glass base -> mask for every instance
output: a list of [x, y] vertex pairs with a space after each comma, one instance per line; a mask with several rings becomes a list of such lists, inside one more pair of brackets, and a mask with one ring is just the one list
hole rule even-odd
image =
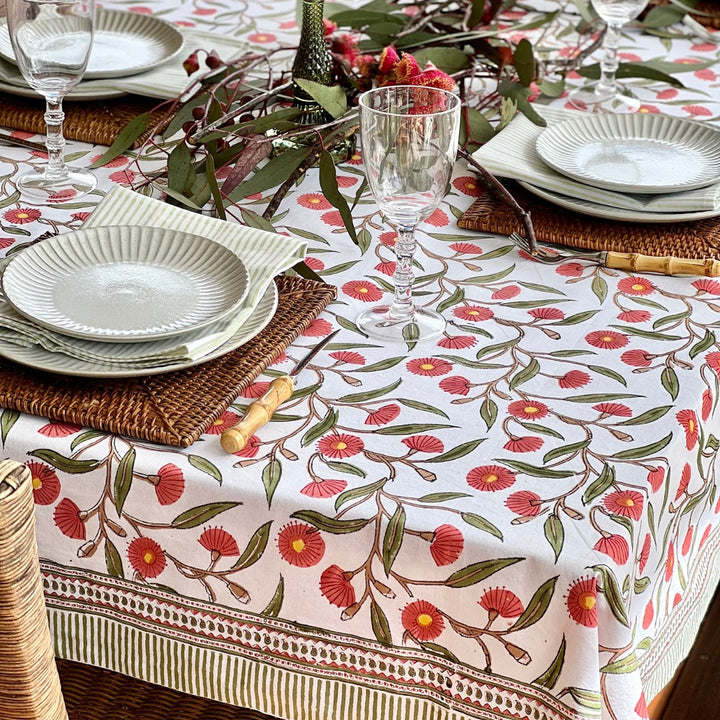
[[371, 338], [388, 342], [414, 342], [432, 339], [441, 336], [446, 326], [446, 320], [437, 312], [423, 308], [416, 308], [412, 317], [399, 319], [390, 314], [390, 305], [375, 307], [360, 314], [356, 320], [357, 326]]
[[571, 104], [581, 110], [586, 110], [597, 112], [631, 113], [639, 110], [641, 103], [638, 99], [624, 94], [614, 87], [603, 87], [597, 84], [570, 92], [569, 97]]
[[23, 201], [33, 204], [57, 204], [73, 201], [92, 191], [97, 186], [97, 178], [92, 172], [81, 168], [69, 168], [66, 176], [59, 178], [48, 178], [44, 173], [34, 172], [28, 172], [18, 178], [17, 187], [21, 192]]

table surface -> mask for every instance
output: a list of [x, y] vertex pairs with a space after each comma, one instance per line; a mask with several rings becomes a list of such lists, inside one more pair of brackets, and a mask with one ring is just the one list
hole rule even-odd
[[[206, 435], [183, 451], [3, 410], [0, 417], [4, 453], [32, 467], [46, 595], [58, 654], [294, 720], [393, 716], [399, 718], [639, 718], [687, 652], [714, 588], [720, 538], [715, 471], [718, 437], [720, 281], [709, 279], [629, 275], [576, 258], [555, 266], [532, 262], [503, 237], [459, 230], [455, 221], [482, 191], [472, 173], [459, 162], [446, 200], [419, 230], [416, 291], [419, 303], [440, 307], [450, 322], [442, 339], [413, 347], [377, 345], [356, 330], [355, 315], [390, 291], [394, 235], [367, 194], [354, 209], [355, 226], [368, 243], [354, 246], [312, 169], [284, 200], [274, 221], [277, 229], [309, 240], [309, 265], [338, 288], [338, 298], [275, 365], [230, 407]], [[623, 38], [623, 59], [654, 58], [689, 66], [679, 90], [648, 82], [645, 110], [715, 122], [719, 113], [716, 44], [686, 39], [669, 40], [629, 31]], [[170, 22], [244, 37], [256, 49], [295, 42], [294, 3], [152, 0], [143, 4], [113, 3], [124, 9], [156, 13]], [[138, 171], [125, 157], [99, 170], [99, 192], [72, 205], [35, 208], [15, 199], [0, 208], [0, 244], [5, 250], [45, 232], [77, 229], [111, 186], [133, 184]], [[338, 326], [342, 331], [298, 379], [298, 391], [241, 453], [224, 454], [218, 439], [278, 372], [284, 372], [316, 342]], [[31, 150], [6, 147], [0, 168], [3, 196], [10, 197], [16, 172], [39, 162]], [[360, 153], [338, 168], [340, 187], [352, 199], [364, 176]], [[75, 163], [88, 164], [105, 149], [70, 142]], [[247, 205], [261, 211], [270, 194]]]

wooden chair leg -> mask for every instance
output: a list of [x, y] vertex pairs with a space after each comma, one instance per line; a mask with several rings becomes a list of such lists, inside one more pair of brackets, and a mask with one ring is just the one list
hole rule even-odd
[[0, 639], [0, 719], [5, 720], [68, 720], [56, 666], [44, 601], [36, 540], [32, 480], [29, 470], [22, 464], [4, 459], [0, 464]]

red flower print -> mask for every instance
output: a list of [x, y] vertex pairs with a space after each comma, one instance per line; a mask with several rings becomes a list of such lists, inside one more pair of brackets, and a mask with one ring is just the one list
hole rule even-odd
[[619, 291], [629, 295], [640, 296], [651, 294], [655, 289], [655, 288], [651, 281], [645, 278], [639, 277], [627, 277], [621, 279], [618, 283], [618, 289]]
[[583, 371], [577, 370], [571, 370], [558, 379], [559, 386], [564, 389], [574, 389], [582, 387], [588, 384], [592, 380], [589, 374]]
[[131, 564], [137, 573], [144, 578], [152, 578], [156, 577], [163, 571], [166, 566], [166, 557], [162, 549], [158, 543], [149, 537], [138, 537], [132, 541], [128, 547], [128, 558]]
[[647, 367], [651, 365], [652, 359], [654, 356], [644, 350], [638, 349], [632, 349], [634, 350], [629, 350], [623, 353], [620, 358], [623, 363], [633, 367]]
[[298, 204], [306, 208], [316, 210], [327, 210], [331, 209], [332, 205], [323, 194], [317, 193], [307, 193], [299, 196], [297, 200]]
[[343, 363], [359, 365], [365, 365], [366, 361], [362, 355], [353, 351], [335, 351], [328, 354], [339, 363]]
[[499, 300], [506, 300], [515, 297], [521, 293], [521, 289], [516, 285], [508, 285], [496, 291], [491, 295], [492, 299]]
[[42, 505], [50, 505], [56, 500], [60, 493], [61, 489], [60, 482], [55, 471], [49, 466], [44, 463], [33, 461], [29, 461], [25, 464], [31, 474], [34, 500], [35, 504]]
[[233, 452], [234, 456], [245, 458], [253, 458], [258, 454], [262, 441], [257, 435], [252, 435], [247, 441], [244, 447], [240, 450]]
[[547, 307], [542, 308], [538, 308], [528, 311], [530, 315], [536, 319], [547, 320], [561, 320], [565, 318], [565, 313], [561, 310], [557, 308]]
[[473, 346], [478, 342], [476, 337], [465, 335], [459, 335], [455, 336], [445, 336], [439, 340], [437, 345], [445, 349], [465, 349]]
[[213, 561], [217, 560], [220, 557], [239, 556], [240, 552], [237, 542], [232, 535], [222, 528], [218, 527], [211, 527], [204, 530], [199, 539], [199, 543], [207, 550], [211, 553]]
[[511, 403], [508, 407], [508, 412], [516, 417], [535, 420], [545, 417], [548, 413], [548, 408], [544, 403], [537, 401], [529, 401], [519, 400]]
[[701, 416], [704, 422], [707, 420], [711, 413], [713, 404], [713, 399], [710, 391], [706, 389], [703, 393], [702, 398], [702, 403]]
[[525, 453], [537, 451], [543, 446], [544, 442], [542, 438], [534, 436], [523, 436], [519, 437], [513, 437], [505, 443], [503, 447], [510, 452], [521, 453]]
[[654, 616], [654, 609], [652, 599], [647, 604], [643, 615], [642, 626], [644, 630], [648, 629], [652, 623]]
[[345, 224], [341, 214], [338, 210], [332, 210], [322, 214], [321, 219], [323, 223], [331, 227], [341, 227]]
[[473, 243], [467, 242], [458, 242], [456, 243], [451, 243], [449, 246], [453, 251], [459, 254], [479, 255], [483, 252], [482, 248], [477, 245]]
[[37, 431], [47, 437], [66, 437], [76, 433], [83, 429], [81, 425], [70, 423], [52, 421], [42, 427]]
[[433, 226], [438, 227], [443, 227], [449, 225], [449, 220], [447, 214], [441, 208], [437, 208], [425, 221], [427, 223]]
[[520, 490], [509, 495], [505, 502], [506, 507], [512, 512], [522, 517], [532, 517], [538, 515], [541, 509], [541, 501], [540, 496], [533, 492], [528, 490]]
[[306, 266], [314, 271], [318, 272], [322, 271], [325, 267], [324, 262], [318, 258], [313, 256], [309, 256], [305, 258], [304, 262]]
[[513, 485], [516, 479], [515, 474], [506, 468], [496, 465], [487, 465], [473, 468], [468, 473], [466, 478], [469, 485], [477, 490], [486, 491], [497, 491], [508, 488]]
[[266, 44], [275, 42], [277, 38], [274, 34], [270, 33], [254, 33], [247, 36], [247, 40], [252, 43], [262, 44]]
[[41, 217], [41, 211], [35, 208], [19, 208], [7, 210], [3, 215], [3, 218], [10, 223], [19, 224], [25, 224], [33, 222], [37, 220]]
[[602, 415], [600, 417], [607, 417], [611, 416], [622, 417], [631, 417], [632, 413], [631, 409], [623, 404], [610, 402], [603, 402], [591, 407]]
[[476, 322], [487, 320], [495, 316], [494, 315], [493, 311], [485, 307], [472, 305], [456, 307], [453, 311], [453, 314], [460, 319], [465, 321]]
[[64, 498], [57, 506], [54, 512], [53, 518], [56, 525], [63, 535], [75, 539], [86, 540], [86, 531], [84, 522], [80, 518], [80, 510], [76, 504], [68, 498]]
[[4, 237], [0, 237], [0, 249], [5, 249], [11, 246], [16, 241], [12, 238]]
[[665, 467], [658, 467], [650, 470], [647, 477], [653, 492], [657, 492], [662, 485], [664, 481], [665, 475]]
[[346, 283], [342, 286], [342, 291], [347, 295], [354, 299], [364, 302], [375, 302], [382, 298], [382, 292], [378, 286], [371, 282], [366, 280], [353, 280]]
[[378, 239], [382, 244], [393, 247], [397, 241], [397, 233], [394, 231], [386, 231], [379, 235]]
[[596, 582], [595, 578], [587, 577], [579, 579], [573, 583], [569, 589], [566, 602], [570, 617], [577, 623], [586, 627], [592, 628], [597, 626], [597, 610], [596, 606], [597, 596]]
[[[131, 170], [127, 169], [123, 169], [110, 174], [109, 179], [114, 183], [128, 186], [132, 186], [136, 178], [136, 174]], [[56, 201], [60, 199], [56, 197]]]
[[706, 278], [702, 278], [691, 283], [699, 292], [703, 292], [715, 295], [720, 295], [720, 282]]
[[558, 274], [567, 277], [580, 277], [583, 273], [583, 265], [577, 262], [567, 262], [559, 265], [554, 271]]
[[282, 558], [290, 564], [299, 567], [308, 567], [313, 566], [320, 562], [325, 553], [325, 542], [317, 529], [310, 525], [298, 522], [294, 522], [283, 527], [278, 535], [277, 542], [279, 552]]
[[401, 618], [403, 626], [408, 633], [421, 642], [433, 640], [439, 636], [444, 629], [444, 621], [442, 616], [436, 607], [427, 601], [420, 599], [409, 604], [403, 609]]
[[[327, 320], [323, 318], [317, 318], [311, 322], [309, 326], [302, 332], [303, 336], [310, 337], [323, 337], [329, 334], [333, 330], [331, 323]], [[276, 361], [279, 362], [280, 358]]]
[[256, 381], [249, 386], [242, 392], [242, 396], [247, 398], [251, 398], [255, 399], [261, 397], [268, 389], [270, 385], [270, 381]]
[[657, 93], [657, 100], [670, 100], [676, 98], [678, 95], [678, 90], [673, 88], [668, 88]]
[[706, 361], [709, 366], [716, 374], [720, 375], [720, 352], [711, 352], [706, 357]]
[[643, 573], [650, 555], [651, 543], [651, 536], [648, 532], [645, 537], [641, 551], [638, 567], [640, 575]]
[[708, 538], [712, 529], [712, 525], [708, 525], [703, 533], [703, 534], [700, 539], [698, 545], [698, 547], [702, 547], [702, 546], [706, 541]]
[[460, 192], [471, 197], [479, 197], [484, 193], [484, 189], [480, 186], [476, 177], [472, 176], [460, 176], [462, 177], [457, 177], [452, 181], [452, 185]]
[[226, 430], [236, 425], [240, 421], [240, 416], [236, 413], [228, 410], [223, 413], [221, 417], [214, 421], [212, 425], [206, 430], [206, 434], [216, 435], [220, 435]]
[[645, 322], [651, 319], [651, 313], [645, 310], [632, 310], [630, 311], [625, 311], [618, 314], [618, 320], [623, 321], [621, 322], [636, 323]]
[[712, 116], [712, 111], [708, 108], [703, 106], [697, 105], [688, 105], [682, 107], [682, 111], [683, 110], [691, 115], [698, 117], [701, 116], [708, 117]]
[[523, 605], [519, 598], [511, 591], [504, 588], [497, 587], [486, 591], [478, 602], [488, 613], [490, 621], [494, 620], [498, 616], [506, 618], [513, 618], [518, 617], [523, 613], [524, 609]]
[[624, 537], [616, 534], [603, 535], [594, 545], [594, 549], [607, 555], [618, 565], [623, 565], [628, 561], [629, 555], [629, 546]]
[[691, 450], [695, 447], [698, 437], [698, 428], [697, 417], [694, 411], [686, 409], [680, 411], [676, 414], [676, 418], [685, 431], [686, 441], [686, 449]]
[[452, 364], [442, 359], [427, 357], [410, 360], [406, 365], [407, 369], [412, 373], [416, 375], [427, 376], [435, 376], [444, 375], [451, 371]]
[[322, 480], [313, 480], [302, 488], [300, 492], [308, 497], [321, 498], [327, 498], [338, 494], [346, 488], [347, 482], [340, 479], [324, 479]]
[[430, 545], [430, 552], [434, 561], [437, 566], [445, 566], [454, 563], [459, 557], [463, 549], [464, 543], [464, 539], [460, 530], [453, 526], [448, 524], [444, 524], [437, 527], [433, 534], [433, 538]]
[[692, 472], [691, 467], [689, 463], [685, 463], [681, 475], [680, 481], [674, 500], [676, 502], [686, 493], [690, 482]]
[[364, 449], [364, 442], [359, 438], [352, 435], [342, 433], [338, 433], [321, 438], [318, 443], [318, 451], [328, 457], [336, 459], [349, 457], [357, 454]]
[[629, 341], [627, 335], [610, 330], [601, 330], [590, 332], [585, 338], [586, 342], [594, 347], [605, 349], [618, 349], [627, 345]]
[[649, 719], [649, 714], [644, 693], [641, 692], [640, 696], [634, 708], [635, 713], [644, 719]]
[[603, 501], [604, 506], [612, 513], [633, 519], [634, 520], [639, 520], [642, 514], [644, 499], [642, 494], [633, 490], [615, 491], [606, 496]]
[[450, 394], [461, 395], [467, 395], [472, 385], [466, 378], [459, 376], [450, 376], [440, 381], [439, 386], [442, 390]]
[[357, 178], [351, 176], [339, 175], [336, 179], [338, 187], [343, 188], [348, 188], [353, 186], [357, 184], [358, 180]]
[[412, 450], [419, 452], [432, 453], [434, 454], [443, 452], [444, 446], [441, 440], [429, 435], [415, 435], [403, 439], [402, 442], [404, 444]]
[[387, 276], [392, 276], [396, 269], [396, 262], [392, 261], [384, 261], [379, 263], [375, 266], [375, 270]]
[[151, 476], [151, 481], [155, 480], [154, 487], [158, 502], [162, 505], [169, 505], [174, 503], [183, 495], [185, 487], [185, 482], [182, 470], [177, 466], [170, 462], [159, 469], [156, 476]]
[[687, 555], [691, 547], [694, 529], [694, 526], [690, 526], [687, 531], [681, 547], [681, 553], [683, 556]]
[[378, 426], [387, 424], [391, 422], [399, 416], [401, 409], [397, 404], [388, 404], [390, 405], [385, 405], [372, 412], [368, 413], [364, 423], [367, 425], [374, 425]]
[[339, 607], [347, 607], [355, 603], [356, 599], [354, 588], [350, 582], [350, 574], [345, 572], [337, 565], [331, 565], [322, 572], [320, 582], [320, 589], [321, 593], [330, 603]]

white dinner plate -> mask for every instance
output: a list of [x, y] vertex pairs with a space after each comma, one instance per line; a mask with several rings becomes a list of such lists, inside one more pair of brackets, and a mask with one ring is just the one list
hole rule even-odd
[[[145, 367], [138, 365], [131, 368], [121, 367], [108, 363], [95, 363], [48, 351], [38, 346], [24, 347], [0, 339], [0, 356], [18, 363], [35, 369], [58, 374], [86, 377], [111, 378], [137, 377], [170, 372], [184, 369], [210, 361], [236, 349], [248, 342], [262, 331], [271, 320], [277, 309], [278, 295], [275, 283], [271, 281], [264, 294], [247, 320], [225, 343], [207, 354], [197, 359], [178, 362], [161, 366]], [[205, 332], [209, 334], [224, 321], [208, 326]]]
[[592, 114], [551, 125], [541, 132], [536, 143], [537, 152], [546, 164], [562, 174], [594, 187], [625, 192], [652, 194], [682, 191], [709, 185], [720, 180], [720, 131], [695, 121], [658, 114]]
[[559, 194], [549, 190], [540, 188], [529, 183], [517, 181], [522, 187], [539, 197], [561, 207], [596, 217], [629, 222], [656, 223], [685, 222], [720, 216], [720, 210], [716, 209], [691, 212], [658, 213], [611, 207], [582, 199]]
[[204, 327], [231, 313], [241, 305], [248, 289], [248, 274], [244, 264], [233, 251], [207, 238], [164, 229], [133, 226], [105, 226], [80, 230], [55, 236], [29, 247], [11, 259], [3, 273], [1, 281], [3, 294], [17, 312], [43, 326], [69, 336], [104, 342], [139, 342], [171, 337]]
[[[98, 8], [96, 18], [92, 49], [87, 68], [84, 74], [85, 79], [117, 78], [137, 74], [159, 66], [174, 57], [182, 48], [183, 38], [179, 30], [165, 21], [151, 15]], [[15, 64], [15, 58], [6, 21], [0, 27], [0, 56]]]

